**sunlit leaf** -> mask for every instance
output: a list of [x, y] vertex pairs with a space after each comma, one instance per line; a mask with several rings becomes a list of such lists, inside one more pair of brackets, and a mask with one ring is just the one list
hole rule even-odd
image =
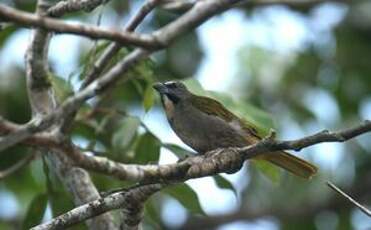
[[157, 204], [155, 200], [152, 198], [145, 202], [145, 214], [146, 220], [152, 224], [153, 225], [157, 227], [156, 229], [162, 229], [159, 224], [161, 223], [161, 218], [160, 213], [161, 215], [161, 209], [155, 204]]
[[29, 229], [34, 226], [39, 225], [44, 215], [47, 204], [48, 198], [47, 194], [43, 193], [34, 197], [30, 204], [26, 213], [25, 218], [22, 225], [22, 229]]
[[189, 78], [183, 81], [183, 82], [189, 90], [195, 94], [199, 95], [206, 96], [208, 95], [207, 91], [205, 91], [199, 82], [194, 78]]
[[195, 192], [191, 187], [184, 183], [173, 186], [172, 186], [164, 190], [163, 191], [171, 196], [181, 203], [187, 210], [193, 213], [198, 214], [204, 214], [204, 212], [201, 206], [197, 195]]
[[140, 121], [137, 117], [127, 116], [120, 121], [120, 124], [118, 128], [113, 135], [111, 141], [114, 152], [119, 153], [124, 151], [128, 149], [129, 147], [133, 142], [135, 135], [136, 137], [137, 130], [140, 124]]
[[220, 175], [216, 175], [214, 176], [213, 177], [213, 178], [216, 183], [216, 184], [219, 188], [231, 190], [236, 196], [237, 198], [237, 192], [233, 185], [232, 184], [232, 183], [222, 176]]
[[144, 60], [139, 63], [132, 70], [134, 75], [138, 76], [143, 79], [147, 82], [150, 83], [154, 81], [154, 72], [155, 64], [151, 59], [147, 59], [145, 60]]
[[64, 79], [60, 77], [55, 75], [51, 75], [50, 78], [53, 89], [57, 98], [58, 102], [63, 102], [67, 97], [72, 95], [73, 93], [73, 89], [70, 83]]
[[146, 112], [153, 106], [155, 97], [154, 91], [151, 85], [152, 84], [148, 84], [148, 86], [147, 86], [143, 96], [143, 105]]
[[[13, 25], [5, 25], [5, 27], [4, 29], [0, 28], [0, 47], [3, 47], [6, 43], [9, 38], [17, 31], [17, 27]], [[0, 26], [2, 26], [1, 23]]]

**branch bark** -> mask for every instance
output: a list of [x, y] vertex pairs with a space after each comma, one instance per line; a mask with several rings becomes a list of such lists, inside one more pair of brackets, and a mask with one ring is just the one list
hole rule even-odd
[[126, 32], [121, 32], [117, 30], [111, 29], [102, 29], [97, 26], [81, 24], [72, 24], [66, 23], [61, 20], [51, 18], [37, 15], [13, 9], [13, 8], [5, 6], [4, 4], [0, 4], [0, 19], [13, 22], [23, 26], [30, 27], [37, 27], [45, 29], [53, 32], [73, 34], [84, 36], [95, 39], [105, 39], [109, 40], [116, 41], [123, 45], [133, 45], [141, 47], [152, 48], [158, 48], [162, 46], [153, 36], [149, 35], [139, 35], [134, 33]]
[[[130, 67], [149, 56], [153, 50], [150, 51], [139, 48], [137, 48], [124, 58], [123, 60], [119, 62], [100, 78], [94, 81], [87, 87], [80, 91], [75, 95], [68, 98], [55, 112], [43, 117], [41, 123], [45, 120], [59, 119], [68, 118], [81, 106], [83, 102], [95, 96], [104, 92], [117, 82], [123, 74], [128, 71]], [[213, 15], [226, 9], [231, 5], [235, 4], [239, 0], [205, 0], [197, 3], [192, 9], [176, 20], [163, 28], [153, 33], [156, 38], [156, 42], [161, 41], [162, 46], [170, 44], [175, 38], [194, 28], [208, 19]], [[7, 7], [0, 5], [0, 18], [4, 11], [15, 11]], [[31, 15], [41, 21], [46, 20], [54, 20]], [[47, 129], [53, 123], [49, 123], [42, 128]], [[18, 140], [18, 142], [13, 143], [13, 145], [20, 142], [22, 140]], [[38, 26], [44, 26], [43, 22]]]
[[123, 208], [125, 212], [124, 226], [120, 229], [137, 229], [138, 226], [141, 220], [142, 208], [143, 204], [150, 196], [166, 186], [162, 184], [150, 184], [148, 185], [141, 185], [111, 194], [103, 198], [98, 199], [73, 209], [47, 222], [32, 228], [32, 230], [63, 229], [111, 210]]
[[[177, 230], [188, 230], [197, 229], [201, 230], [206, 229], [214, 229], [223, 225], [226, 224], [237, 221], [255, 220], [261, 218], [272, 216], [276, 217], [281, 220], [291, 220], [312, 219], [320, 212], [326, 210], [342, 213], [343, 211], [347, 212], [349, 209], [346, 204], [349, 200], [339, 198], [338, 196], [332, 196], [324, 202], [306, 202], [303, 204], [298, 204], [291, 206], [284, 207], [280, 206], [278, 207], [274, 205], [266, 207], [252, 208], [246, 200], [247, 204], [242, 206], [239, 210], [229, 213], [199, 218], [200, 217], [191, 217]], [[370, 172], [360, 176], [357, 176], [357, 180], [354, 182], [349, 191], [353, 196], [367, 198], [371, 189], [371, 174]]]
[[[299, 151], [304, 148], [321, 143], [328, 142], [343, 142], [363, 134], [371, 132], [371, 121], [366, 121], [357, 126], [336, 132], [322, 131], [312, 135], [295, 140], [287, 141], [280, 141], [274, 140], [271, 136], [253, 145], [241, 148], [234, 148], [218, 149], [207, 153], [203, 155], [196, 155], [177, 163], [162, 165], [147, 165], [125, 164], [116, 162], [103, 157], [96, 157], [84, 154], [70, 142], [61, 142], [51, 137], [40, 134], [36, 134], [23, 142], [24, 144], [34, 146], [41, 145], [64, 152], [67, 155], [78, 165], [83, 168], [111, 176], [121, 180], [126, 180], [147, 183], [183, 181], [193, 178], [203, 177], [232, 170], [237, 165], [241, 165], [245, 160], [250, 159], [262, 154], [272, 154], [277, 151], [282, 150], [292, 150]], [[4, 123], [0, 123], [0, 133], [6, 133], [16, 131], [19, 126], [8, 122]]]
[[[102, 173], [121, 179], [141, 182], [143, 187], [148, 186], [153, 183], [173, 183], [230, 171], [241, 165], [246, 160], [264, 154], [280, 150], [294, 150], [298, 151], [309, 146], [324, 142], [342, 142], [367, 132], [371, 132], [371, 122], [367, 121], [362, 125], [349, 129], [333, 133], [325, 131], [293, 141], [275, 141], [273, 135], [256, 144], [242, 148], [236, 148], [218, 149], [202, 155], [195, 156], [174, 164], [162, 165], [139, 165], [118, 163], [105, 158], [89, 156], [83, 153], [67, 139], [64, 133], [60, 133], [60, 125], [68, 118], [73, 119], [75, 113], [85, 101], [97, 95], [105, 92], [119, 80], [127, 80], [121, 76], [137, 63], [146, 58], [153, 52], [165, 47], [178, 37], [199, 25], [212, 16], [233, 6], [240, 1], [236, 0], [209, 0], [197, 1], [190, 10], [176, 20], [162, 28], [150, 34], [139, 34], [127, 32], [134, 29], [145, 16], [156, 4], [155, 0], [149, 0], [147, 8], [142, 8], [129, 24], [124, 32], [107, 30], [94, 26], [69, 24], [59, 20], [44, 17], [15, 10], [0, 4], [0, 18], [12, 21], [22, 25], [39, 27], [35, 32], [27, 54], [27, 76], [30, 101], [36, 123], [31, 123], [21, 126], [0, 119], [0, 133], [8, 135], [0, 138], [0, 151], [15, 144], [20, 143], [53, 150], [53, 153], [47, 153], [48, 159], [67, 189], [72, 193], [76, 204], [81, 204], [94, 200], [90, 205], [94, 207], [90, 210], [88, 205], [84, 205], [69, 212], [67, 220], [82, 221], [102, 213], [119, 204], [110, 203], [117, 198], [109, 197], [113, 200], [99, 199], [99, 195], [86, 171], [79, 167]], [[48, 79], [48, 68], [46, 58], [50, 31], [69, 33], [95, 38], [105, 38], [116, 42], [100, 59], [98, 76], [111, 56], [119, 49], [120, 45], [133, 45], [138, 47], [104, 74], [101, 78], [95, 77], [89, 80], [79, 92], [65, 100], [63, 104], [57, 107]], [[123, 227], [130, 228], [137, 228], [140, 218], [141, 206], [147, 197], [153, 193], [149, 192], [143, 199], [139, 197], [135, 205], [127, 203], [127, 215]], [[108, 213], [103, 216], [99, 216], [88, 222], [89, 227], [93, 229], [114, 229], [112, 218]], [[138, 193], [132, 194], [130, 203], [140, 192], [134, 189]], [[10, 139], [14, 140], [9, 146], [4, 143]], [[22, 134], [20, 138], [15, 138], [15, 134]], [[60, 226], [67, 226], [77, 222], [69, 223]], [[45, 13], [45, 9], [41, 9], [39, 13]], [[85, 207], [83, 212], [78, 208]]]
[[[49, 128], [46, 132], [49, 136], [54, 136], [56, 140], [65, 137], [55, 137], [56, 129], [51, 125], [57, 125], [57, 122], [48, 122], [48, 118], [39, 120], [40, 117], [47, 116], [51, 118], [55, 117], [47, 114], [52, 114], [57, 105], [57, 103], [48, 77], [49, 73], [47, 57], [50, 35], [48, 31], [39, 28], [34, 30], [32, 38], [26, 53], [26, 62], [27, 84], [28, 93], [33, 115], [33, 120], [41, 121], [37, 126], [28, 125], [24, 126], [15, 133], [20, 133], [20, 130], [24, 132], [23, 138], [42, 128], [46, 129]], [[86, 171], [80, 168], [74, 167], [71, 159], [64, 155], [56, 152], [51, 152], [43, 146], [39, 146], [46, 153], [47, 161], [54, 167], [51, 167], [53, 173], [57, 174], [59, 178], [66, 188], [73, 196], [75, 204], [78, 205], [100, 198], [98, 192]], [[86, 222], [90, 229], [115, 229], [113, 222], [113, 217], [108, 213], [90, 220]], [[48, 3], [46, 0], [39, 0], [37, 3], [37, 14], [42, 14], [47, 11]], [[13, 135], [11, 134], [6, 137], [7, 139]], [[21, 139], [16, 140], [20, 141]]]
[[[315, 6], [322, 3], [329, 2], [346, 2], [346, 0], [244, 0], [239, 3], [235, 6], [242, 8], [249, 8], [269, 6], [276, 5], [282, 5], [296, 9], [307, 9]], [[193, 7], [197, 0], [163, 0], [161, 6], [162, 8], [171, 11], [184, 11], [188, 10]]]
[[47, 10], [46, 14], [52, 17], [59, 17], [65, 14], [82, 10], [86, 12], [90, 12], [92, 11], [99, 6], [104, 4], [108, 2], [110, 0], [65, 0], [59, 2]]

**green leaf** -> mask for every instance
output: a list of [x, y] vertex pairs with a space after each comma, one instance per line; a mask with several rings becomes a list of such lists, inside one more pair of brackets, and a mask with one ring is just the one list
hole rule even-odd
[[145, 202], [145, 219], [152, 225], [157, 227], [154, 229], [164, 229], [162, 228], [161, 228], [160, 223], [162, 222], [161, 219], [160, 213], [161, 213], [160, 205], [158, 204], [158, 200], [155, 200], [156, 199], [152, 198]]
[[213, 178], [217, 186], [222, 189], [228, 189], [232, 191], [235, 195], [237, 198], [237, 192], [233, 185], [232, 184], [232, 183], [222, 176], [220, 175], [215, 175], [217, 176], [213, 176]]
[[[16, 26], [12, 25], [4, 25], [5, 27], [4, 29], [0, 29], [1, 33], [0, 31], [0, 47], [3, 47], [6, 43], [9, 38], [16, 32], [18, 28]], [[1, 23], [0, 26], [2, 26]]]
[[251, 161], [255, 164], [252, 164], [266, 177], [271, 181], [276, 184], [280, 183], [279, 182], [281, 173], [279, 168], [265, 161], [261, 160], [255, 160]]
[[147, 59], [142, 61], [136, 65], [135, 66], [132, 71], [135, 76], [138, 76], [146, 81], [146, 82], [151, 83], [154, 81], [154, 73], [155, 65], [156, 65], [153, 60], [149, 59]]
[[137, 133], [137, 130], [140, 125], [140, 121], [137, 117], [133, 117], [129, 116], [124, 118], [120, 121], [119, 129], [118, 127], [117, 131], [113, 134], [111, 142], [113, 149], [115, 153], [121, 153], [127, 150], [133, 142]]
[[194, 78], [189, 78], [183, 81], [183, 82], [190, 91], [195, 94], [204, 96], [208, 96], [208, 92], [205, 90], [203, 88], [199, 82]]
[[143, 105], [146, 112], [153, 106], [155, 97], [154, 91], [152, 87], [152, 84], [148, 84], [144, 93], [143, 98]]
[[161, 141], [152, 134], [148, 132], [146, 132], [146, 133], [140, 136], [138, 142], [136, 146], [135, 155], [135, 162], [139, 164], [152, 163], [158, 162], [160, 153]]
[[182, 183], [165, 189], [163, 192], [167, 193], [178, 201], [188, 210], [192, 213], [205, 215], [205, 213], [202, 208], [199, 201], [198, 197], [194, 190], [191, 187], [184, 183]]
[[174, 153], [174, 154], [179, 157], [178, 158], [182, 159], [191, 155], [193, 155], [193, 153], [177, 145], [173, 144], [165, 143], [167, 144], [163, 144], [162, 146], [167, 149]]
[[25, 218], [22, 225], [22, 229], [29, 229], [34, 226], [39, 225], [44, 215], [47, 204], [48, 198], [47, 194], [43, 193], [41, 193], [34, 197], [30, 204], [26, 213]]

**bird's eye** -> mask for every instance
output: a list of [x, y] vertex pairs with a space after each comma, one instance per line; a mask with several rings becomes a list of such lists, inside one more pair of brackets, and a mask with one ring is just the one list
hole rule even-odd
[[166, 86], [169, 88], [176, 88], [177, 86], [176, 82], [169, 82], [165, 84], [167, 85]]

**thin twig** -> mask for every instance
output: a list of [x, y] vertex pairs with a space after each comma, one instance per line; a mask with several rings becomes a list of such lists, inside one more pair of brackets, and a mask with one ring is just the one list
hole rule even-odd
[[[57, 107], [57, 101], [50, 82], [50, 75], [48, 63], [48, 55], [49, 41], [51, 37], [51, 33], [43, 28], [37, 28], [32, 31], [32, 36], [25, 55], [26, 63], [26, 73], [28, 97], [31, 107], [33, 120], [37, 122], [34, 126], [31, 122], [30, 130], [26, 129], [28, 125], [22, 126], [24, 133], [22, 139], [36, 131], [47, 130], [43, 133], [51, 137], [53, 136], [58, 143], [68, 137], [61, 135], [57, 135], [54, 129], [48, 129], [50, 127], [59, 124], [58, 120], [53, 119], [61, 116], [64, 112], [56, 113]], [[57, 176], [64, 186], [65, 190], [69, 192], [75, 205], [80, 205], [100, 197], [98, 192], [88, 173], [83, 169], [74, 166], [73, 161], [64, 154], [58, 154], [58, 150], [53, 150], [43, 147], [42, 151], [46, 156], [47, 162], [50, 166], [52, 172]], [[110, 213], [106, 213], [86, 221], [88, 228], [92, 230], [105, 229], [118, 229], [113, 221], [113, 217]], [[36, 18], [45, 13], [49, 5], [49, 0], [37, 0]], [[4, 138], [8, 138], [18, 132], [13, 132]], [[17, 143], [13, 140], [13, 145]], [[17, 138], [17, 142], [21, 140]]]
[[348, 200], [354, 205], [358, 208], [364, 213], [368, 216], [371, 217], [371, 211], [352, 198], [352, 197], [348, 195], [343, 191], [331, 182], [329, 181], [326, 182], [326, 183], [329, 187], [342, 196]]

